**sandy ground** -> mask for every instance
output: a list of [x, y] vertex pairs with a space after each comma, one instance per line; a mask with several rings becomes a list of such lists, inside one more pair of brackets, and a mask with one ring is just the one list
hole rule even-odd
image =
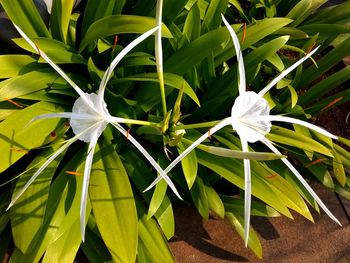
[[[199, 214], [192, 208], [180, 208], [175, 211], [176, 229], [176, 236], [170, 241], [170, 246], [178, 263], [206, 262], [277, 262], [296, 263], [300, 262], [307, 263], [320, 262], [331, 263], [335, 262], [340, 263], [350, 262], [350, 228], [348, 215], [341, 205], [340, 201], [335, 194], [314, 184], [313, 187], [318, 193], [328, 207], [342, 223], [343, 227], [340, 227], [331, 220], [323, 213], [320, 215], [315, 212], [314, 215], [315, 224], [294, 213], [295, 220], [293, 220], [283, 217], [269, 219], [254, 217], [251, 222], [255, 229], [260, 234], [263, 250], [263, 259], [259, 260], [251, 251], [245, 248], [242, 240], [228, 222], [212, 219], [206, 220], [202, 220]], [[342, 202], [350, 213], [350, 202], [343, 200]]]

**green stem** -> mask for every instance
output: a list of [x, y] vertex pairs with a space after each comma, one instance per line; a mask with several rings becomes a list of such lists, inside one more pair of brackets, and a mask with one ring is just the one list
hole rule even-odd
[[216, 120], [218, 121], [214, 121], [199, 123], [194, 124], [180, 125], [176, 126], [172, 129], [177, 130], [179, 130], [184, 129], [184, 130], [188, 129], [203, 128], [210, 128], [214, 126], [220, 122], [220, 120]]
[[161, 127], [159, 123], [157, 123], [146, 121], [139, 120], [129, 119], [124, 119], [126, 120], [122, 123], [129, 124], [140, 125], [144, 126], [148, 126]]

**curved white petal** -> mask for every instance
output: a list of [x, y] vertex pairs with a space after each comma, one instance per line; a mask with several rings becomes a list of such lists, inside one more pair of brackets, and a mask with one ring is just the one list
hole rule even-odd
[[281, 74], [274, 79], [263, 89], [258, 93], [260, 96], [264, 96], [265, 92], [266, 93], [275, 85], [282, 79], [297, 67], [310, 57], [318, 50], [320, 46], [319, 46], [314, 49], [314, 50], [307, 54], [307, 55], [296, 62], [288, 68], [280, 73]]
[[79, 136], [75, 136], [69, 140], [61, 147], [55, 152], [47, 159], [27, 182], [24, 186], [16, 195], [12, 197], [11, 201], [7, 209], [8, 211], [13, 205], [27, 189], [33, 182], [49, 164], [59, 155], [63, 152], [73, 143], [79, 139]]
[[115, 68], [124, 56], [128, 53], [135, 47], [147, 38], [158, 30], [158, 26], [147, 31], [138, 37], [125, 47], [113, 60], [110, 65], [107, 69], [102, 79], [100, 84], [98, 93], [99, 99], [101, 106], [104, 102], [104, 93], [106, 85], [113, 72]]
[[175, 186], [171, 180], [161, 167], [159, 165], [147, 151], [138, 143], [136, 139], [132, 136], [118, 123], [111, 123], [114, 127], [118, 129], [124, 136], [128, 138], [128, 139], [145, 157], [150, 163], [157, 171], [160, 175], [159, 179], [160, 178], [164, 179], [175, 194], [178, 198], [182, 200], [182, 199]]
[[222, 19], [230, 34], [233, 41], [236, 54], [238, 63], [239, 83], [239, 94], [241, 94], [246, 91], [246, 84], [245, 71], [243, 58], [240, 46], [239, 41], [236, 34], [229, 23], [228, 23], [223, 14], [221, 15]]
[[[244, 165], [245, 185], [245, 190], [244, 199], [245, 203], [244, 208], [244, 235], [245, 245], [247, 248], [249, 236], [250, 223], [251, 205], [251, 175], [250, 160], [248, 159], [244, 159]], [[247, 152], [249, 151], [248, 146], [248, 142], [244, 140], [241, 137], [241, 141], [242, 147], [243, 152]]]
[[96, 131], [94, 131], [88, 148], [88, 152], [85, 164], [84, 170], [84, 174], [82, 190], [81, 198], [80, 213], [80, 225], [82, 241], [84, 242], [85, 237], [85, 233], [86, 211], [87, 200], [89, 181], [91, 172], [91, 168], [93, 159], [94, 152], [97, 142], [99, 135]]
[[[308, 184], [302, 176], [296, 169], [285, 157], [281, 159], [286, 165], [293, 173], [302, 184], [305, 188], [316, 201], [318, 204], [331, 219], [341, 226], [342, 226], [340, 222], [339, 221], [326, 206], [314, 191]], [[264, 138], [262, 141], [263, 143], [275, 153], [277, 154], [281, 154], [279, 151], [268, 139]]]
[[[230, 124], [231, 122], [231, 118], [227, 118], [219, 122], [219, 123], [204, 134], [194, 142], [187, 148], [172, 162], [169, 165], [164, 171], [166, 173], [170, 172], [171, 169], [176, 166], [177, 162], [178, 163], [194, 149], [205, 140], [213, 134], [222, 128]], [[152, 184], [147, 187], [144, 191], [147, 191], [157, 184], [162, 178], [161, 177], [157, 177], [152, 183]]]
[[268, 115], [270, 116], [260, 116], [256, 118], [257, 120], [276, 121], [291, 123], [296, 124], [303, 126], [304, 126], [321, 134], [333, 139], [338, 139], [338, 137], [332, 134], [324, 129], [317, 126], [301, 120], [289, 117], [273, 115]]
[[38, 120], [44, 119], [55, 118], [72, 118], [82, 120], [89, 120], [94, 119], [94, 116], [86, 114], [80, 114], [69, 112], [62, 112], [64, 113], [60, 113], [44, 114], [40, 115], [33, 118], [25, 127], [29, 126], [29, 125]]
[[74, 81], [69, 78], [60, 67], [51, 60], [40, 48], [36, 46], [36, 45], [20, 28], [15, 24], [13, 24], [14, 26], [20, 34], [28, 43], [33, 49], [37, 51], [40, 56], [49, 64], [55, 69], [57, 73], [71, 85], [79, 95], [81, 97], [91, 106], [89, 101], [87, 100], [86, 95], [74, 82]]
[[159, 81], [161, 89], [162, 90], [164, 90], [164, 86], [163, 65], [163, 61], [162, 40], [162, 33], [161, 29], [162, 21], [162, 14], [163, 0], [159, 0], [157, 1], [156, 12], [156, 24], [158, 28], [158, 29], [155, 33], [155, 39], [156, 37], [155, 46], [155, 53], [157, 72]]

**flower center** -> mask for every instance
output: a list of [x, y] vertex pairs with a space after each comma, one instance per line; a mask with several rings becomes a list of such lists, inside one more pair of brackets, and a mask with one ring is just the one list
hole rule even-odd
[[82, 134], [79, 139], [85, 142], [90, 142], [95, 132], [98, 137], [102, 134], [108, 123], [106, 119], [109, 115], [106, 103], [103, 104], [103, 108], [100, 109], [98, 101], [98, 95], [93, 93], [89, 94], [86, 94], [92, 105], [97, 106], [93, 109], [80, 97], [76, 100], [73, 106], [72, 113], [83, 115], [91, 118], [84, 119], [80, 119], [70, 118], [70, 124], [75, 135], [79, 135], [80, 134], [89, 128], [95, 125], [96, 128], [89, 133]]
[[251, 143], [258, 141], [263, 136], [270, 132], [272, 126], [270, 121], [263, 120], [259, 120], [259, 116], [270, 116], [270, 109], [267, 101], [256, 93], [251, 91], [248, 91], [238, 96], [235, 101], [231, 111], [231, 122], [232, 126], [236, 131], [240, 137]]

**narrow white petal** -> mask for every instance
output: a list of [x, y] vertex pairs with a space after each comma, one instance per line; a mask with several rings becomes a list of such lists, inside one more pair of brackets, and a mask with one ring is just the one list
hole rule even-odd
[[241, 94], [246, 91], [246, 84], [245, 71], [243, 58], [240, 46], [239, 41], [236, 34], [230, 24], [228, 23], [223, 14], [222, 15], [222, 19], [230, 34], [233, 41], [236, 54], [238, 63], [239, 81], [239, 94]]
[[63, 152], [73, 143], [80, 138], [78, 137], [80, 136], [76, 136], [69, 140], [61, 147], [46, 160], [28, 181], [24, 186], [16, 195], [12, 197], [11, 201], [7, 209], [8, 211], [13, 205], [27, 189], [40, 174], [55, 158]]
[[81, 198], [80, 213], [80, 224], [82, 241], [84, 242], [85, 236], [85, 232], [86, 212], [87, 200], [89, 181], [91, 172], [91, 168], [94, 154], [95, 147], [98, 139], [97, 133], [95, 131], [94, 134], [88, 148], [88, 152], [85, 164], [84, 171], [84, 176], [83, 181]]
[[102, 79], [100, 84], [98, 93], [99, 99], [101, 106], [104, 102], [104, 93], [106, 85], [113, 72], [115, 68], [124, 56], [128, 53], [135, 47], [147, 38], [158, 30], [158, 26], [147, 31], [138, 37], [134, 40], [121, 51], [113, 60], [110, 65], [107, 69]]
[[182, 200], [182, 199], [175, 186], [171, 180], [168, 176], [155, 160], [153, 158], [137, 141], [134, 137], [129, 134], [128, 133], [119, 123], [111, 123], [114, 127], [118, 129], [124, 136], [128, 138], [128, 139], [145, 157], [157, 171], [160, 175], [160, 178], [164, 179], [175, 194], [178, 198]]
[[[244, 199], [245, 203], [244, 208], [244, 235], [245, 245], [247, 248], [249, 236], [250, 223], [251, 205], [251, 175], [250, 160], [248, 159], [244, 159], [244, 164], [245, 184], [245, 192]], [[243, 152], [247, 152], [249, 151], [248, 146], [248, 142], [244, 140], [241, 139], [242, 148]]]
[[[341, 226], [342, 226], [338, 219], [336, 218], [326, 206], [314, 191], [308, 184], [302, 176], [296, 169], [286, 158], [282, 158], [281, 160], [285, 163], [288, 168], [289, 168], [302, 184], [305, 188], [316, 201], [318, 204], [331, 219]], [[275, 153], [277, 154], [281, 154], [279, 151], [268, 139], [264, 138], [262, 141], [263, 143]]]
[[[205, 140], [213, 134], [222, 128], [230, 124], [231, 122], [231, 118], [226, 118], [219, 123], [204, 134], [194, 142], [184, 151], [171, 163], [169, 165], [164, 171], [165, 173], [169, 173], [172, 168], [174, 167], [185, 157], [194, 149]], [[147, 191], [157, 184], [162, 178], [161, 177], [157, 177], [152, 183], [150, 186], [145, 189], [145, 191]]]
[[26, 126], [28, 126], [32, 123], [38, 120], [44, 119], [55, 118], [66, 118], [86, 120], [90, 120], [95, 118], [94, 116], [86, 114], [82, 114], [69, 112], [62, 112], [64, 113], [60, 113], [44, 114], [40, 115], [33, 118]]
[[163, 61], [162, 40], [161, 28], [162, 22], [162, 14], [163, 0], [159, 0], [157, 1], [156, 14], [156, 24], [158, 27], [158, 29], [155, 34], [156, 39], [155, 44], [155, 54], [157, 70], [158, 77], [160, 84], [161, 88], [164, 89], [164, 85], [163, 66]]
[[93, 106], [90, 102], [86, 97], [85, 93], [74, 83], [74, 81], [69, 78], [60, 67], [56, 64], [30, 39], [17, 25], [13, 24], [14, 26], [20, 34], [28, 43], [33, 49], [37, 51], [40, 56], [49, 64], [55, 69], [57, 73], [71, 85], [79, 95], [81, 97], [85, 100], [88, 105]]
[[286, 122], [296, 124], [303, 126], [304, 126], [321, 134], [336, 140], [339, 138], [324, 129], [317, 126], [301, 120], [289, 117], [273, 115], [268, 115], [270, 116], [260, 116], [256, 119], [259, 120], [275, 121]]
[[287, 75], [301, 64], [310, 57], [318, 50], [320, 46], [319, 46], [314, 49], [314, 50], [307, 54], [307, 55], [296, 62], [288, 68], [280, 73], [281, 74], [274, 79], [263, 89], [258, 93], [260, 96], [264, 96], [265, 92], [266, 93], [275, 85], [282, 79]]

